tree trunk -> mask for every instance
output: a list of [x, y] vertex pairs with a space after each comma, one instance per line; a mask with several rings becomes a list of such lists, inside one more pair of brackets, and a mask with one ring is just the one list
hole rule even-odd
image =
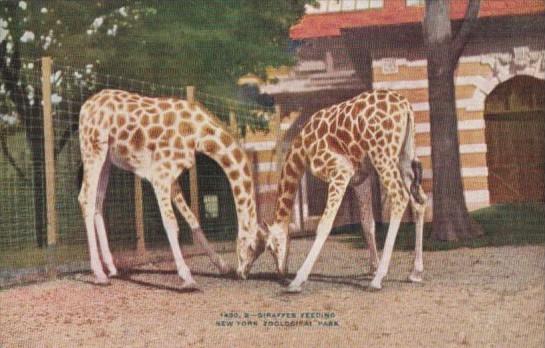
[[424, 20], [424, 33], [427, 46], [427, 67], [429, 86], [430, 124], [432, 155], [433, 183], [433, 209], [432, 238], [438, 240], [446, 240], [450, 241], [469, 238], [482, 234], [482, 230], [477, 225], [472, 223], [465, 201], [461, 172], [454, 78], [454, 72], [458, 61], [454, 57], [449, 11], [450, 1], [426, 1], [426, 16]]
[[429, 52], [428, 59], [429, 97], [432, 152], [433, 184], [433, 211], [432, 238], [439, 240], [454, 240], [468, 238], [475, 236], [472, 230], [472, 225], [465, 201], [463, 190], [463, 185], [461, 173], [457, 120], [455, 101], [454, 67], [445, 67], [445, 62], [449, 61], [450, 51], [449, 46], [439, 45]]

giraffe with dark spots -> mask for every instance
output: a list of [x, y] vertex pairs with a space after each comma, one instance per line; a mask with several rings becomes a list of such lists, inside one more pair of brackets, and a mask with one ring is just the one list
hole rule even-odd
[[[389, 228], [382, 256], [378, 262], [373, 222], [373, 229], [364, 234], [369, 246], [372, 263], [379, 264], [370, 287], [379, 289], [388, 269], [395, 240], [402, 216], [409, 202], [416, 222], [416, 236], [414, 269], [408, 279], [419, 282], [423, 271], [422, 252], [423, 225], [426, 197], [421, 186], [421, 165], [417, 158], [415, 146], [414, 113], [408, 100], [393, 91], [372, 91], [363, 93], [349, 100], [317, 112], [312, 115], [292, 144], [283, 163], [273, 224], [268, 227], [267, 246], [272, 250], [279, 274], [286, 274], [289, 245], [288, 230], [294, 199], [300, 179], [307, 167], [313, 175], [328, 183], [328, 197], [325, 209], [317, 227], [316, 239], [306, 259], [288, 288], [288, 292], [299, 292], [307, 279], [329, 234], [346, 189], [352, 180], [356, 185], [367, 181], [370, 171], [376, 170], [391, 207]], [[357, 195], [360, 201], [367, 196]], [[367, 200], [364, 205], [371, 206]]]
[[240, 203], [237, 207], [238, 232], [239, 266], [241, 258], [251, 260], [264, 246], [263, 237], [265, 233], [258, 224], [255, 212], [255, 190], [248, 158], [238, 143], [222, 124], [200, 104], [173, 98], [151, 98], [116, 90], [104, 90], [86, 100], [81, 109], [79, 123], [81, 156], [83, 163], [83, 180], [79, 198], [87, 233], [91, 267], [97, 283], [108, 283], [109, 279], [104, 270], [103, 264], [111, 277], [118, 273], [108, 244], [102, 210], [110, 169], [112, 164], [129, 171], [150, 182], [153, 188], [160, 208], [161, 216], [174, 257], [179, 276], [184, 280], [184, 287], [195, 287], [195, 282], [183, 258], [178, 240], [179, 229], [173, 210], [173, 203], [190, 226], [194, 240], [202, 246], [215, 266], [223, 273], [229, 272], [230, 268], [210, 246], [196, 218], [185, 202], [177, 178], [195, 164], [196, 153], [200, 152], [210, 157], [224, 169], [233, 191], [235, 204]]

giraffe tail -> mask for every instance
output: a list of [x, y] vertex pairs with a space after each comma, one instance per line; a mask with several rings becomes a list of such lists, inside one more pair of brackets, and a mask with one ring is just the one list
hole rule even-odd
[[403, 175], [411, 183], [408, 183], [410, 193], [418, 204], [425, 204], [426, 198], [421, 187], [423, 175], [422, 163], [418, 159], [416, 153], [415, 136], [414, 113], [409, 102], [407, 100], [407, 124], [404, 142], [402, 150], [400, 154], [400, 163]]

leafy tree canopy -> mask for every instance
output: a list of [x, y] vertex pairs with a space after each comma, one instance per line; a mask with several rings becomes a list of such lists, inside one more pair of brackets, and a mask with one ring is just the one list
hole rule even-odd
[[94, 69], [107, 74], [171, 85], [195, 85], [200, 89], [210, 92], [233, 95], [236, 81], [241, 75], [251, 72], [262, 75], [266, 66], [293, 63], [288, 50], [288, 28], [304, 13], [304, 5], [312, 0], [205, 0], [163, 1], [98, 0], [90, 1], [52, 0], [47, 1], [10, 1], [5, 3], [17, 4], [15, 14], [6, 5], [0, 16], [5, 22], [3, 30], [9, 29], [8, 39], [20, 41], [22, 57], [52, 56], [56, 63], [81, 67], [92, 64]]

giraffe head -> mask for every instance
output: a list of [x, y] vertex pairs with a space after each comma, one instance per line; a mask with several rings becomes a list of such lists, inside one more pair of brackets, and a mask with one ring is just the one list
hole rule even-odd
[[288, 271], [288, 267], [287, 263], [289, 250], [288, 224], [282, 223], [273, 223], [272, 225], [268, 225], [268, 233], [266, 241], [266, 246], [271, 252], [275, 261], [277, 269], [278, 274], [284, 277]]
[[273, 225], [258, 226], [258, 233], [253, 237], [248, 236], [239, 238], [237, 242], [238, 266], [237, 273], [242, 279], [246, 279], [255, 260], [267, 249], [271, 252], [275, 261], [278, 273], [283, 277], [287, 273], [288, 243], [287, 225], [273, 224]]
[[237, 241], [237, 246], [238, 264], [237, 273], [240, 278], [245, 279], [250, 271], [253, 264], [258, 257], [262, 254], [265, 249], [267, 230], [258, 224], [256, 234], [239, 234]]

